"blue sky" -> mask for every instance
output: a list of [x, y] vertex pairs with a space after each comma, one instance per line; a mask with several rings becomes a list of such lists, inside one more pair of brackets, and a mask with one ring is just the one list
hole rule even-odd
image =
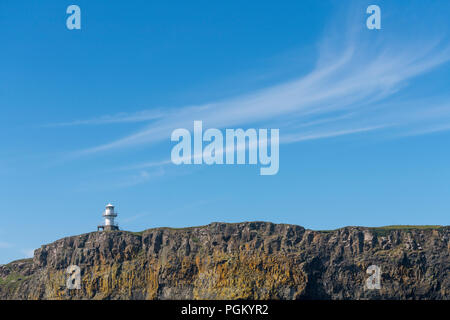
[[[120, 228], [134, 231], [161, 226], [181, 227], [207, 224], [214, 221], [232, 222], [258, 220], [296, 224], [315, 229], [331, 229], [349, 225], [434, 224], [448, 225], [450, 221], [450, 91], [449, 1], [276, 1], [243, 2], [239, 1], [13, 1], [3, 0], [0, 4], [0, 113], [0, 199], [2, 204], [0, 230], [0, 263], [27, 256], [41, 245], [65, 236], [93, 231], [101, 221], [101, 212], [108, 201], [117, 204]], [[274, 176], [259, 176], [259, 166], [176, 166], [167, 162], [174, 143], [169, 140], [174, 128], [193, 128], [193, 120], [202, 120], [205, 127], [226, 128], [280, 128], [280, 171]], [[82, 30], [66, 29], [66, 9], [71, 3], [81, 7]], [[366, 8], [371, 3], [381, 7], [381, 30], [368, 30]]]

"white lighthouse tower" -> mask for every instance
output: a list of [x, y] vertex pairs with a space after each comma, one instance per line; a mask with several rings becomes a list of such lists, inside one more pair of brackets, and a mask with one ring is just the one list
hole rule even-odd
[[105, 210], [102, 215], [103, 216], [105, 220], [104, 225], [97, 226], [99, 231], [101, 229], [105, 231], [119, 230], [119, 229], [118, 225], [114, 222], [115, 217], [117, 217], [117, 212], [114, 211], [114, 206], [110, 203], [106, 206]]

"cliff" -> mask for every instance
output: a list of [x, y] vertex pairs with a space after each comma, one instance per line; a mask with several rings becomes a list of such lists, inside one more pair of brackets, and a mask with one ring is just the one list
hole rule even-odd
[[[450, 245], [449, 241], [450, 227], [401, 227], [381, 228], [347, 227], [332, 231], [311, 231], [299, 226], [261, 222], [232, 223], [213, 223], [206, 226], [181, 229], [159, 228], [137, 233], [123, 231], [95, 232], [64, 238], [35, 250], [34, 258], [16, 261], [0, 267], [0, 299], [446, 299], [450, 299]], [[369, 275], [365, 272], [370, 264], [381, 267], [381, 290], [369, 290], [364, 286]], [[81, 270], [81, 289], [67, 290], [66, 285], [66, 271], [69, 265], [78, 265]]]

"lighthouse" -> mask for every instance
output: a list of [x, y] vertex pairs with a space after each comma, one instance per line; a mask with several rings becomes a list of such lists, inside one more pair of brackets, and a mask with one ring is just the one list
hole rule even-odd
[[106, 207], [105, 210], [102, 215], [105, 219], [104, 224], [97, 227], [97, 232], [101, 229], [105, 231], [119, 230], [119, 229], [118, 225], [114, 222], [115, 217], [117, 217], [117, 212], [114, 211], [114, 205], [113, 205], [109, 203]]

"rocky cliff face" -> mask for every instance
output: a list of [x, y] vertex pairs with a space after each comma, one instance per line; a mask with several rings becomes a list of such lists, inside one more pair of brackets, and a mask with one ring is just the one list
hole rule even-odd
[[[333, 231], [310, 231], [299, 226], [258, 222], [246, 222], [237, 224], [215, 223], [206, 226], [181, 229], [158, 228], [136, 233], [122, 231], [96, 232], [64, 238], [35, 250], [33, 259], [19, 260], [0, 267], [0, 299], [446, 299], [450, 299], [450, 244], [449, 239], [450, 227], [429, 228], [378, 229], [358, 227], [348, 227]], [[366, 287], [367, 269], [372, 264], [381, 268], [381, 289], [370, 290]], [[81, 289], [66, 289], [67, 269], [70, 265], [78, 265], [81, 271]]]

